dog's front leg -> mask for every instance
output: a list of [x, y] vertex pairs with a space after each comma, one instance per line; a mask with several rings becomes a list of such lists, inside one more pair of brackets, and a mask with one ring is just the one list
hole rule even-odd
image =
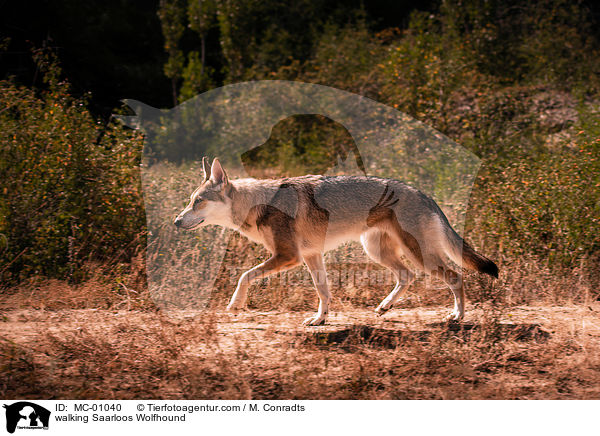
[[238, 282], [237, 287], [226, 310], [235, 311], [243, 310], [245, 307], [248, 289], [251, 283], [258, 279], [261, 279], [273, 274], [290, 269], [300, 264], [298, 256], [276, 254], [263, 263], [258, 265], [242, 274]]
[[319, 254], [309, 256], [305, 258], [305, 262], [310, 271], [311, 275], [319, 296], [319, 304], [318, 311], [314, 316], [304, 320], [304, 324], [314, 326], [325, 324], [328, 316], [328, 308], [331, 297], [328, 286], [326, 270], [324, 264], [323, 255], [319, 253]]

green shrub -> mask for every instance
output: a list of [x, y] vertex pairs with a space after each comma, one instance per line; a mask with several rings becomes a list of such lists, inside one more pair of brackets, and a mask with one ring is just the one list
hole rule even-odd
[[139, 162], [141, 150], [141, 137], [111, 122], [106, 125], [92, 117], [86, 107], [86, 99], [71, 98], [68, 83], [60, 81], [60, 71], [52, 57], [38, 51], [36, 60], [45, 76], [46, 88], [38, 92], [7, 80], [0, 81], [0, 193], [0, 232], [6, 237], [7, 247], [0, 252], [2, 280], [20, 279], [35, 274], [78, 279], [79, 266], [87, 260], [114, 260], [120, 257], [128, 257], [137, 247], [144, 224], [139, 177]]
[[600, 250], [600, 120], [593, 112], [582, 111], [573, 137], [566, 137], [560, 149], [538, 148], [526, 148], [512, 154], [510, 158], [489, 163], [474, 192], [471, 215], [473, 232], [479, 240], [494, 244], [506, 259], [524, 258], [535, 259], [559, 271], [565, 268], [584, 267], [590, 271], [597, 268], [596, 264]]

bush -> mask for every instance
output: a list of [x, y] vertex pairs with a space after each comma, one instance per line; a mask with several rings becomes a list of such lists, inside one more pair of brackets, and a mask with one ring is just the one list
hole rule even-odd
[[479, 240], [494, 244], [505, 258], [535, 260], [551, 268], [556, 272], [582, 267], [587, 276], [597, 282], [599, 277], [596, 271], [600, 246], [597, 235], [600, 231], [600, 121], [593, 112], [581, 109], [580, 120], [573, 130], [575, 134], [571, 137], [566, 136], [558, 149], [525, 147], [519, 150], [514, 143], [510, 157], [489, 164], [474, 193], [471, 217], [473, 230]]
[[59, 80], [60, 72], [52, 56], [37, 51], [36, 59], [45, 77], [45, 89], [38, 92], [6, 80], [0, 81], [0, 191], [0, 230], [7, 243], [0, 256], [3, 265], [0, 272], [3, 281], [22, 278], [35, 274], [57, 277], [79, 279], [79, 267], [87, 260], [113, 260], [130, 256], [137, 247], [144, 224], [139, 177], [139, 164], [142, 140], [140, 136], [111, 122], [105, 124], [93, 118], [86, 107], [86, 100], [70, 97], [68, 83]]

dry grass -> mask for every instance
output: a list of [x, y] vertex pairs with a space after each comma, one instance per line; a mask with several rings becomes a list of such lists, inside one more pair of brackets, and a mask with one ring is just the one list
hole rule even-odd
[[360, 279], [351, 283], [343, 281], [334, 286], [330, 326], [305, 328], [299, 324], [318, 305], [310, 279], [299, 269], [293, 271], [297, 285], [289, 286], [289, 277], [276, 276], [251, 288], [248, 312], [235, 316], [222, 311], [233, 289], [235, 277], [227, 273], [227, 268], [245, 268], [267, 254], [235, 237], [230, 242], [217, 285], [206, 311], [166, 311], [157, 309], [144, 284], [143, 262], [118, 269], [118, 273], [100, 269], [86, 283], [74, 285], [59, 281], [35, 280], [0, 293], [0, 395], [7, 398], [118, 399], [149, 398], [174, 399], [581, 399], [600, 399], [600, 304], [576, 273], [558, 278], [527, 265], [501, 265], [504, 274], [494, 282], [477, 275], [466, 276], [468, 301], [466, 321], [459, 327], [439, 323], [451, 308], [451, 293], [434, 285], [418, 282], [400, 307], [379, 318], [372, 311], [392, 285], [370, 283], [364, 271], [377, 272], [379, 267], [360, 262], [353, 247], [344, 247], [340, 254], [358, 262], [332, 265]]
[[5, 312], [0, 323], [0, 353], [1, 359], [0, 395], [7, 398], [39, 398], [124, 399], [143, 398], [184, 399], [517, 399], [600, 398], [600, 303], [587, 307], [513, 307], [499, 318], [490, 319], [489, 310], [471, 309], [464, 326], [451, 328], [438, 322], [447, 308], [406, 309], [397, 310], [379, 319], [367, 310], [334, 313], [329, 326], [316, 328], [298, 327], [306, 312], [250, 312], [236, 316], [211, 310], [195, 315], [180, 312], [169, 314], [122, 310], [66, 309], [56, 311], [23, 309]]

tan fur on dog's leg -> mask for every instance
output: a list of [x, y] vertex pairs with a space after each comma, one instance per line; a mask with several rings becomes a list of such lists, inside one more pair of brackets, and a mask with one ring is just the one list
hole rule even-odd
[[246, 302], [248, 288], [252, 282], [258, 279], [263, 278], [276, 273], [290, 269], [300, 264], [299, 258], [292, 256], [286, 256], [278, 254], [272, 257], [263, 263], [258, 265], [242, 274], [240, 278], [236, 289], [227, 308], [230, 311], [238, 311], [244, 309]]
[[310, 271], [311, 275], [319, 296], [319, 305], [317, 314], [304, 320], [304, 324], [313, 326], [325, 324], [328, 316], [328, 308], [331, 297], [328, 286], [327, 275], [322, 254], [317, 254], [306, 257], [304, 260]]
[[396, 279], [396, 285], [390, 293], [379, 305], [375, 311], [379, 316], [388, 311], [402, 296], [414, 280], [414, 274], [401, 261], [391, 238], [383, 232], [373, 229], [361, 236], [361, 241], [366, 252], [372, 260], [391, 270]]
[[454, 297], [454, 310], [446, 317], [446, 321], [450, 321], [457, 322], [463, 320], [465, 309], [465, 295], [462, 280], [462, 276], [453, 270], [448, 268], [440, 268], [437, 270], [431, 272], [431, 275], [445, 282], [453, 293]]

